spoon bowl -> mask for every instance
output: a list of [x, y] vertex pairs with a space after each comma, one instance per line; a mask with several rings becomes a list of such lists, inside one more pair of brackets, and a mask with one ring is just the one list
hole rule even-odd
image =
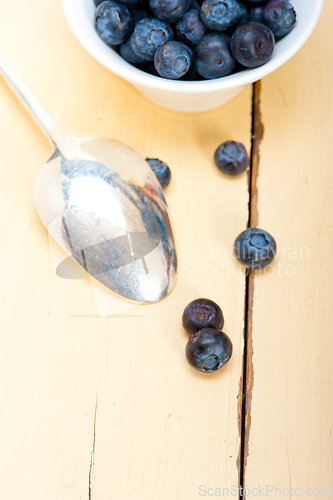
[[38, 214], [52, 237], [72, 259], [76, 261], [82, 268], [108, 288], [124, 298], [137, 303], [153, 303], [162, 299], [174, 288], [177, 271], [177, 259], [168, 209], [160, 184], [146, 161], [130, 147], [118, 141], [101, 138], [76, 138], [64, 134], [51, 119], [19, 77], [3, 53], [0, 50], [0, 72], [35, 117], [51, 141], [53, 148], [50, 158], [43, 167], [36, 182], [35, 199]]

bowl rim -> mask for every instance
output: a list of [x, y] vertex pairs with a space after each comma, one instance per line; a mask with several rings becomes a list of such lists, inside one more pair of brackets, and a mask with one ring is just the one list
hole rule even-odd
[[[316, 26], [318, 20], [321, 12], [324, 0], [314, 0], [312, 15], [307, 18], [305, 23], [302, 23], [303, 29], [299, 31], [298, 35], [290, 46], [277, 55], [273, 56], [265, 65], [252, 69], [245, 69], [237, 73], [216, 79], [199, 81], [182, 81], [165, 79], [161, 77], [154, 76], [139, 69], [122, 60], [123, 64], [119, 64], [114, 60], [99, 51], [95, 44], [86, 34], [82, 28], [80, 22], [80, 16], [78, 16], [74, 6], [78, 0], [61, 0], [62, 7], [69, 26], [75, 36], [80, 43], [90, 55], [105, 67], [118, 76], [135, 85], [153, 89], [177, 93], [195, 94], [199, 93], [216, 92], [226, 89], [244, 86], [252, 83], [262, 78], [277, 69], [295, 55], [307, 40]], [[300, 28], [297, 23], [292, 33]]]

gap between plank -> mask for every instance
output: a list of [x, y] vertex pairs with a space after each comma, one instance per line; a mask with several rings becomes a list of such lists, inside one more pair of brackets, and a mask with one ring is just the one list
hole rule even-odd
[[[253, 323], [253, 306], [254, 284], [254, 275], [251, 270], [246, 274], [245, 283], [245, 301], [244, 324], [244, 340], [243, 365], [238, 402], [239, 406], [238, 414], [238, 418], [240, 433], [240, 448], [237, 463], [239, 474], [239, 496], [240, 500], [244, 499], [243, 492], [245, 485], [245, 475], [248, 453], [249, 455], [249, 440], [251, 421], [251, 406], [254, 375], [252, 359], [253, 351], [252, 333]], [[248, 176], [249, 198], [249, 205], [248, 227], [256, 227], [258, 224], [259, 213], [258, 212], [258, 191], [257, 184], [259, 169], [259, 146], [263, 136], [263, 125], [261, 121], [260, 104], [260, 97], [261, 81], [253, 83], [252, 108], [252, 127], [250, 163], [250, 167]]]
[[96, 438], [96, 422], [97, 412], [98, 392], [98, 388], [97, 390], [94, 415], [93, 428], [93, 439], [90, 464], [89, 470], [88, 485], [88, 500], [92, 500], [92, 490], [91, 486], [92, 482], [92, 471], [94, 463], [95, 446]]

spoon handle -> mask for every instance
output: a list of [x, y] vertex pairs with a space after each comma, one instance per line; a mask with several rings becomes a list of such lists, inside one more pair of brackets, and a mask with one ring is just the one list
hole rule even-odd
[[37, 121], [51, 142], [55, 150], [56, 146], [53, 139], [57, 136], [64, 135], [64, 132], [60, 129], [49, 115], [44, 109], [20, 77], [3, 51], [0, 46], [0, 73], [12, 89], [17, 95], [33, 116]]

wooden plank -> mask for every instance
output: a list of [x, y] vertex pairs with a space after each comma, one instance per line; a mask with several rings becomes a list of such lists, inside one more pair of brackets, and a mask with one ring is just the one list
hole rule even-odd
[[262, 488], [261, 496], [316, 496], [332, 498], [333, 483], [332, 440], [331, 432], [333, 405], [332, 394], [333, 372], [331, 357], [333, 349], [332, 325], [333, 321], [332, 247], [333, 241], [332, 213], [333, 207], [331, 155], [331, 139], [333, 123], [333, 71], [328, 62], [333, 57], [331, 26], [333, 18], [333, 4], [325, 1], [323, 13], [314, 33], [306, 44], [292, 60], [262, 81], [261, 108], [265, 133], [260, 149], [260, 162], [258, 182], [258, 198], [259, 226], [269, 231], [276, 239], [280, 252], [268, 274], [256, 274], [254, 281], [253, 330], [253, 385], [249, 445], [245, 481], [249, 498], [259, 496], [258, 485]]
[[[32, 90], [61, 127], [73, 135], [113, 137], [129, 144], [145, 157], [159, 157], [170, 164], [173, 178], [166, 194], [173, 218], [181, 267], [179, 281], [173, 293], [162, 302], [152, 306], [141, 306], [108, 318], [101, 319], [89, 280], [63, 280], [57, 277], [52, 264], [47, 234], [35, 211], [33, 194], [35, 179], [49, 152], [48, 142], [4, 83], [0, 81], [0, 164], [2, 174], [0, 203], [3, 216], [1, 255], [2, 264], [0, 332], [1, 354], [1, 466], [0, 496], [2, 500], [74, 500], [88, 498], [95, 500], [154, 499], [166, 500], [197, 497], [200, 485], [211, 487], [238, 482], [237, 458], [239, 447], [237, 416], [238, 385], [241, 372], [244, 294], [244, 278], [235, 271], [230, 253], [235, 236], [247, 225], [247, 175], [234, 179], [227, 178], [216, 169], [212, 159], [215, 148], [226, 139], [240, 140], [249, 148], [250, 135], [251, 91], [250, 87], [221, 109], [193, 116], [177, 114], [160, 109], [146, 101], [129, 85], [99, 65], [80, 46], [70, 31], [62, 13], [59, 0], [15, 2], [15, 22], [9, 22], [13, 15], [12, 5], [2, 2], [0, 21], [0, 44]], [[199, 296], [208, 296], [222, 305], [226, 320], [226, 330], [235, 345], [233, 359], [223, 372], [207, 377], [192, 370], [185, 361], [184, 349], [187, 338], [181, 326], [181, 315], [186, 303]]]

